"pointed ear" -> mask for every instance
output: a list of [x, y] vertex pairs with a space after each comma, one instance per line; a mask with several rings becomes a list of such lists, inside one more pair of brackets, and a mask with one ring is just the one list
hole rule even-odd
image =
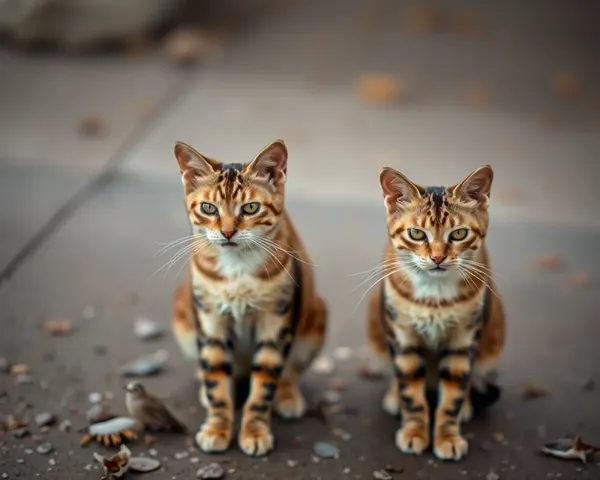
[[275, 186], [277, 186], [285, 183], [287, 174], [287, 165], [288, 153], [287, 148], [283, 140], [276, 140], [264, 148], [246, 168], [247, 173], [267, 182]]
[[380, 175], [380, 182], [386, 208], [390, 214], [402, 208], [403, 204], [405, 204], [416, 198], [421, 196], [421, 188], [413, 183], [405, 176], [399, 172], [389, 167], [384, 167]]
[[475, 201], [483, 206], [487, 206], [490, 198], [493, 178], [493, 171], [491, 166], [487, 165], [477, 169], [470, 174], [460, 183], [454, 187], [450, 187], [450, 189], [453, 193], [453, 197], [462, 199], [469, 202]]
[[182, 142], [176, 142], [174, 149], [175, 156], [178, 162], [181, 173], [181, 177], [185, 188], [186, 193], [197, 187], [197, 180], [201, 178], [216, 172], [220, 169], [220, 163], [202, 155], [190, 146]]

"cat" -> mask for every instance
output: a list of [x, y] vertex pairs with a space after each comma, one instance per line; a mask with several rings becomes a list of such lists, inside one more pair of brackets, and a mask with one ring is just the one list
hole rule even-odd
[[[430, 447], [431, 441], [430, 423], [433, 419], [433, 452], [441, 460], [459, 460], [468, 454], [468, 443], [461, 434], [461, 424], [472, 417], [476, 395], [493, 395], [496, 366], [504, 346], [505, 336], [505, 322], [502, 301], [495, 291], [485, 240], [489, 218], [488, 209], [494, 170], [489, 166], [483, 166], [473, 172], [460, 183], [449, 187], [423, 187], [415, 184], [402, 174], [389, 167], [384, 168], [379, 177], [387, 214], [388, 241], [385, 259], [378, 272], [384, 277], [371, 296], [368, 311], [368, 333], [370, 347], [378, 359], [393, 367], [394, 377], [383, 400], [384, 410], [395, 416], [400, 414], [402, 418], [401, 428], [396, 432], [395, 442], [398, 449], [407, 454], [420, 454]], [[431, 416], [427, 392], [430, 388], [437, 392], [437, 407]]]
[[306, 410], [306, 403], [298, 384], [300, 376], [320, 351], [325, 339], [327, 310], [324, 301], [316, 292], [310, 260], [290, 218], [284, 208], [284, 190], [287, 174], [288, 151], [283, 141], [277, 140], [268, 145], [249, 164], [222, 163], [205, 156], [184, 143], [176, 142], [175, 153], [180, 169], [187, 211], [193, 232], [193, 247], [189, 277], [175, 292], [172, 322], [175, 335], [183, 352], [199, 362], [200, 402], [207, 410], [206, 418], [194, 440], [203, 452], [222, 452], [230, 446], [234, 419], [233, 379], [250, 378], [250, 391], [244, 405], [238, 443], [244, 453], [251, 456], [263, 456], [274, 448], [270, 422], [272, 407], [281, 416], [288, 419], [301, 418]]

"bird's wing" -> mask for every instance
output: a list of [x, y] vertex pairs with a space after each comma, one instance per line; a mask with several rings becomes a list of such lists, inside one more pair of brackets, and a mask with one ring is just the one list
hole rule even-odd
[[145, 410], [146, 415], [149, 421], [153, 423], [177, 432], [187, 432], [187, 427], [182, 422], [177, 419], [161, 401], [157, 399], [151, 399], [154, 401], [148, 403]]

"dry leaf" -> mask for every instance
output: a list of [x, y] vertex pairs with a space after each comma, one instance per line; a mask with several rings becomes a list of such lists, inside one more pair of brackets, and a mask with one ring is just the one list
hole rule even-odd
[[543, 387], [540, 386], [533, 383], [528, 383], [524, 388], [521, 396], [523, 400], [531, 400], [545, 397], [549, 395], [549, 391]]
[[575, 273], [568, 276], [568, 283], [574, 286], [584, 286], [588, 284], [589, 280], [589, 278], [587, 274], [583, 273]]
[[360, 77], [357, 82], [357, 92], [360, 98], [368, 103], [379, 104], [389, 104], [398, 102], [404, 94], [404, 88], [392, 76], [384, 74], [368, 74]]
[[561, 265], [560, 258], [555, 254], [542, 254], [534, 257], [534, 264], [536, 268], [543, 270], [555, 270]]
[[488, 87], [482, 83], [473, 83], [468, 85], [465, 92], [465, 100], [467, 104], [473, 107], [478, 108], [483, 108], [489, 104], [489, 96], [490, 96]]
[[72, 323], [68, 320], [48, 320], [44, 322], [44, 329], [50, 334], [55, 336], [62, 335], [66, 335], [72, 332]]
[[9, 373], [14, 376], [20, 375], [22, 374], [26, 374], [29, 372], [29, 368], [27, 364], [21, 363], [19, 364], [14, 364], [10, 366]]
[[162, 46], [163, 53], [170, 59], [180, 64], [190, 64], [207, 57], [217, 52], [220, 46], [220, 40], [217, 35], [204, 29], [185, 27], [181, 27], [173, 31], [166, 37]]
[[555, 94], [563, 98], [571, 99], [577, 96], [581, 93], [581, 88], [579, 79], [576, 73], [565, 71], [555, 73], [552, 79], [552, 89]]
[[91, 117], [83, 118], [78, 125], [78, 133], [83, 136], [88, 137], [95, 137], [99, 136], [103, 134], [107, 131], [107, 127], [105, 123], [102, 118], [93, 116]]

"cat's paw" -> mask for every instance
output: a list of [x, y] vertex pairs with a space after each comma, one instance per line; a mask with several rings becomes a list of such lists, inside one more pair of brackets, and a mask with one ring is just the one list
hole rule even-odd
[[265, 423], [256, 421], [251, 421], [245, 424], [244, 424], [239, 435], [238, 441], [240, 449], [248, 456], [261, 456], [265, 455], [273, 449], [274, 445], [274, 438], [269, 427]]
[[395, 381], [393, 381], [391, 386], [390, 386], [383, 399], [382, 406], [384, 411], [390, 415], [396, 417], [400, 415], [401, 411], [401, 407], [400, 396], [398, 390], [397, 385]]
[[196, 443], [201, 450], [207, 453], [216, 453], [226, 451], [230, 444], [232, 434], [231, 429], [226, 427], [227, 426], [213, 425], [206, 422], [201, 427], [195, 437]]
[[306, 402], [298, 386], [291, 384], [287, 384], [282, 382], [282, 383], [278, 389], [275, 400], [275, 409], [279, 416], [286, 419], [298, 419], [304, 416], [307, 408]]
[[465, 457], [468, 452], [468, 442], [463, 437], [458, 434], [451, 435], [445, 434], [440, 434], [435, 437], [434, 442], [434, 453], [438, 459], [449, 461], [457, 461]]
[[396, 433], [396, 445], [399, 450], [407, 454], [422, 454], [429, 446], [430, 442], [428, 430], [426, 426], [411, 424], [401, 427]]

